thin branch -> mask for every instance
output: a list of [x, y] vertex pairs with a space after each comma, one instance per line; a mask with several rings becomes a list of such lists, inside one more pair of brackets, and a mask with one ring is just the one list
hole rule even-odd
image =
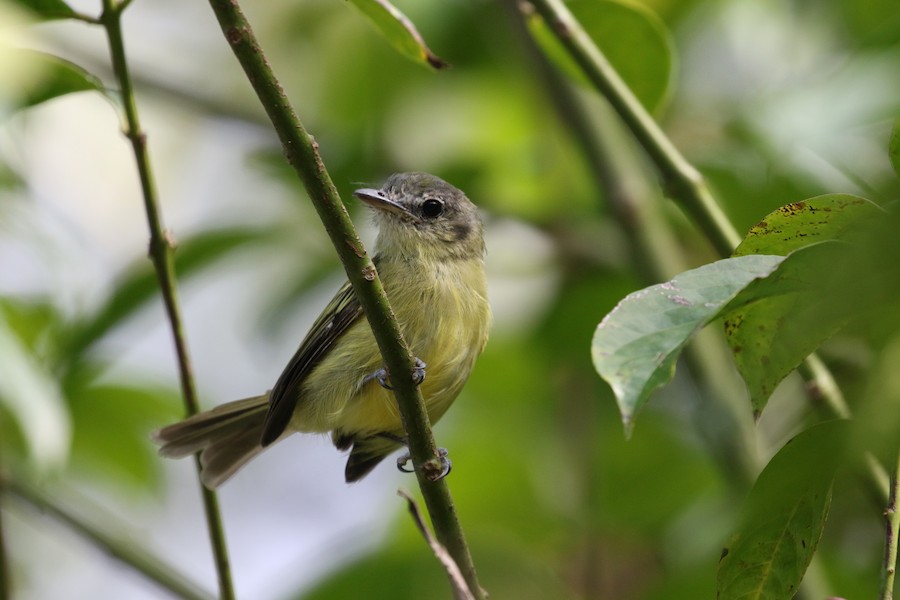
[[[806, 382], [806, 392], [811, 401], [823, 411], [827, 418], [838, 419], [849, 419], [853, 416], [841, 390], [828, 368], [816, 354], [812, 354], [797, 368], [800, 374]], [[889, 476], [885, 468], [871, 452], [865, 452], [862, 457], [862, 470], [861, 475], [867, 488], [877, 505], [881, 507], [889, 503], [890, 489]]]
[[271, 121], [281, 141], [288, 161], [296, 171], [318, 213], [344, 267], [351, 285], [365, 312], [389, 373], [409, 373], [407, 377], [391, 377], [404, 426], [408, 436], [410, 454], [415, 464], [418, 481], [437, 536], [459, 566], [470, 588], [479, 599], [483, 597], [469, 550], [455, 511], [451, 495], [445, 480], [433, 480], [440, 469], [440, 461], [421, 394], [412, 378], [413, 359], [385, 294], [377, 273], [360, 240], [318, 152], [318, 144], [304, 128], [284, 93], [236, 0], [209, 0], [223, 33]]
[[[118, 3], [113, 0], [103, 0], [103, 12], [101, 19], [107, 33], [114, 73], [120, 86], [125, 116], [125, 135], [131, 142], [139, 175], [150, 234], [149, 253], [157, 274], [165, 307], [170, 324], [175, 347], [184, 403], [188, 414], [195, 414], [198, 410], [197, 394], [178, 299], [171, 240], [165, 232], [148, 154], [145, 134], [141, 129], [130, 72], [127, 64], [121, 25], [122, 11], [128, 6], [127, 2]], [[201, 491], [219, 584], [220, 597], [224, 600], [235, 598], [223, 527], [217, 497], [213, 491], [201, 486]], [[201, 466], [197, 457], [198, 474]]]
[[890, 489], [889, 500], [884, 513], [886, 534], [882, 574], [882, 582], [879, 600], [892, 600], [898, 553], [898, 533], [900, 533], [900, 507], [898, 507], [898, 494], [900, 494], [900, 456], [898, 456], [893, 473], [890, 480]]
[[728, 256], [741, 239], [739, 235], [711, 194], [701, 174], [680, 153], [614, 69], [561, 0], [529, 0], [592, 83], [606, 99], [650, 157], [662, 176], [665, 192], [673, 199], [679, 202], [695, 221], [720, 254]]
[[98, 25], [102, 24], [102, 20], [89, 14], [77, 11], [72, 11], [71, 13], [67, 13], [66, 17], [89, 24], [94, 25]]
[[48, 514], [79, 533], [82, 537], [90, 541], [111, 556], [128, 565], [163, 588], [186, 600], [210, 600], [212, 596], [181, 574], [174, 568], [153, 555], [141, 549], [141, 545], [121, 534], [121, 527], [116, 526], [114, 535], [72, 511], [55, 502], [53, 497], [37, 489], [12, 480], [6, 480], [4, 484], [4, 491], [28, 504], [40, 512]]
[[474, 596], [470, 590], [457, 564], [442, 545], [435, 539], [425, 524], [421, 516], [416, 502], [408, 492], [401, 489], [397, 494], [407, 501], [410, 513], [415, 523], [434, 554], [446, 571], [453, 591], [455, 600], [474, 600]]

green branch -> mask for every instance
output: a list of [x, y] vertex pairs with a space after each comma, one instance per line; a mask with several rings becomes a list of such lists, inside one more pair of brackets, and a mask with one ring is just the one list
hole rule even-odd
[[664, 188], [668, 196], [677, 201], [696, 222], [720, 254], [728, 257], [740, 240], [740, 236], [712, 196], [701, 174], [684, 158], [621, 78], [561, 0], [530, 0], [533, 5], [590, 81], [609, 103], [647, 153], [662, 176]]
[[[108, 554], [121, 561], [180, 598], [187, 600], [210, 600], [211, 596], [202, 589], [155, 556], [142, 550], [140, 544], [136, 544], [133, 539], [127, 539], [119, 533], [112, 535], [84, 518], [56, 503], [52, 497], [37, 489], [12, 480], [5, 480], [3, 484], [3, 491], [20, 499], [42, 513], [48, 514], [67, 525]], [[117, 532], [121, 531], [121, 527], [114, 527]], [[4, 577], [0, 582], [9, 581]]]
[[[129, 1], [103, 0], [103, 10], [101, 21], [107, 33], [113, 69], [121, 90], [121, 95], [125, 116], [125, 135], [131, 142], [138, 171], [150, 233], [149, 254], [156, 271], [173, 336], [184, 402], [189, 415], [198, 412], [197, 394], [178, 300], [176, 279], [172, 254], [173, 244], [165, 232], [147, 150], [146, 138], [139, 121], [131, 75], [127, 64], [121, 25], [121, 16]], [[219, 584], [220, 596], [223, 600], [234, 599], [234, 593], [227, 550], [217, 497], [213, 491], [201, 486], [201, 491]], [[197, 457], [198, 474], [201, 466]]]
[[365, 312], [388, 370], [392, 373], [409, 373], [408, 377], [391, 377], [399, 408], [408, 437], [410, 454], [415, 464], [418, 481], [437, 536], [459, 566], [470, 588], [480, 598], [484, 596], [478, 583], [473, 562], [455, 511], [449, 489], [444, 479], [434, 481], [434, 475], [440, 471], [440, 462], [421, 394], [412, 379], [413, 360], [375, 269], [358, 236], [318, 152], [317, 143], [303, 127], [269, 65], [247, 21], [235, 0], [209, 0], [225, 37], [246, 74], [277, 133], [288, 161], [295, 170], [306, 189], [341, 260], [353, 289]]
[[900, 533], [900, 507], [898, 507], [898, 494], [900, 494], [900, 456], [898, 456], [894, 472], [891, 477], [889, 500], [884, 513], [886, 531], [881, 590], [878, 600], [892, 600], [898, 553], [898, 533]]

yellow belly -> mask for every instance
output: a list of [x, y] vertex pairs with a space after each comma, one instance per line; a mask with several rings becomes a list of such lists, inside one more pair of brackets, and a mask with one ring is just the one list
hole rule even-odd
[[[406, 284], [409, 276], [395, 277], [391, 265], [381, 266], [379, 272], [405, 338], [413, 354], [426, 363], [426, 377], [420, 387], [430, 420], [434, 423], [442, 416], [461, 390], [487, 338], [490, 316], [482, 269], [462, 269], [451, 263], [436, 277], [428, 278], [432, 285], [415, 288]], [[291, 425], [292, 430], [323, 432], [339, 429], [346, 433], [403, 432], [402, 425], [393, 392], [384, 388], [376, 381], [367, 377], [382, 367], [383, 363], [368, 322], [362, 317], [346, 331], [335, 346], [304, 382]]]

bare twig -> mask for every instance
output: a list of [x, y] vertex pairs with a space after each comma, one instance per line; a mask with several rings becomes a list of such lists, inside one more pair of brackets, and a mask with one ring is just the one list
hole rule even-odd
[[472, 559], [455, 511], [449, 489], [444, 479], [434, 480], [428, 465], [439, 464], [439, 456], [421, 394], [412, 377], [413, 360], [373, 264], [362, 244], [318, 152], [318, 145], [301, 123], [267, 61], [250, 25], [236, 0], [209, 0], [225, 37], [246, 74], [282, 143], [284, 153], [305, 187], [340, 258], [354, 291], [364, 310], [389, 373], [409, 373], [407, 377], [392, 378], [399, 409], [408, 438], [410, 454], [415, 464], [423, 467], [415, 469], [419, 485], [438, 538], [454, 558], [476, 598], [483, 598]]
[[[146, 136], [141, 127], [138, 115], [132, 81], [126, 58], [120, 16], [129, 3], [104, 0], [101, 21], [107, 33], [113, 70], [120, 87], [125, 117], [124, 133], [131, 143], [138, 171], [150, 233], [149, 254], [155, 268], [171, 329], [176, 352], [184, 403], [188, 414], [195, 414], [198, 410], [197, 394], [181, 314], [170, 239], [165, 231], [147, 149]], [[201, 486], [201, 491], [219, 584], [220, 597], [224, 600], [230, 600], [235, 597], [224, 534], [217, 497], [213, 491]], [[198, 457], [197, 462], [198, 474], [200, 467]]]
[[415, 523], [434, 554], [446, 571], [456, 600], [474, 600], [474, 596], [470, 590], [457, 564], [442, 545], [436, 540], [428, 529], [421, 516], [416, 502], [406, 490], [400, 489], [397, 494], [407, 501], [410, 513]]

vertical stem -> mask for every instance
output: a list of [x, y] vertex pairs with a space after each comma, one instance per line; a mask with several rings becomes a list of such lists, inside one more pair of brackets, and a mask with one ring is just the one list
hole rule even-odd
[[[172, 251], [172, 242], [165, 233], [154, 180], [147, 151], [146, 135], [141, 129], [130, 72], [127, 64], [121, 25], [121, 15], [128, 1], [103, 0], [103, 11], [101, 21], [107, 32], [113, 69], [120, 86], [125, 118], [124, 133], [131, 143], [138, 171], [150, 233], [149, 254], [155, 268], [172, 333], [176, 353], [184, 404], [189, 415], [198, 412], [197, 395], [178, 298]], [[223, 528], [216, 493], [200, 485], [219, 584], [220, 597], [224, 600], [231, 600], [235, 597]], [[198, 473], [200, 465], [198, 457], [197, 462]]]
[[890, 479], [890, 491], [888, 503], [884, 513], [886, 531], [881, 590], [878, 600], [892, 600], [898, 553], [898, 530], [900, 530], [900, 510], [898, 510], [898, 494], [900, 494], [900, 456], [898, 456], [895, 465], [894, 471]]

